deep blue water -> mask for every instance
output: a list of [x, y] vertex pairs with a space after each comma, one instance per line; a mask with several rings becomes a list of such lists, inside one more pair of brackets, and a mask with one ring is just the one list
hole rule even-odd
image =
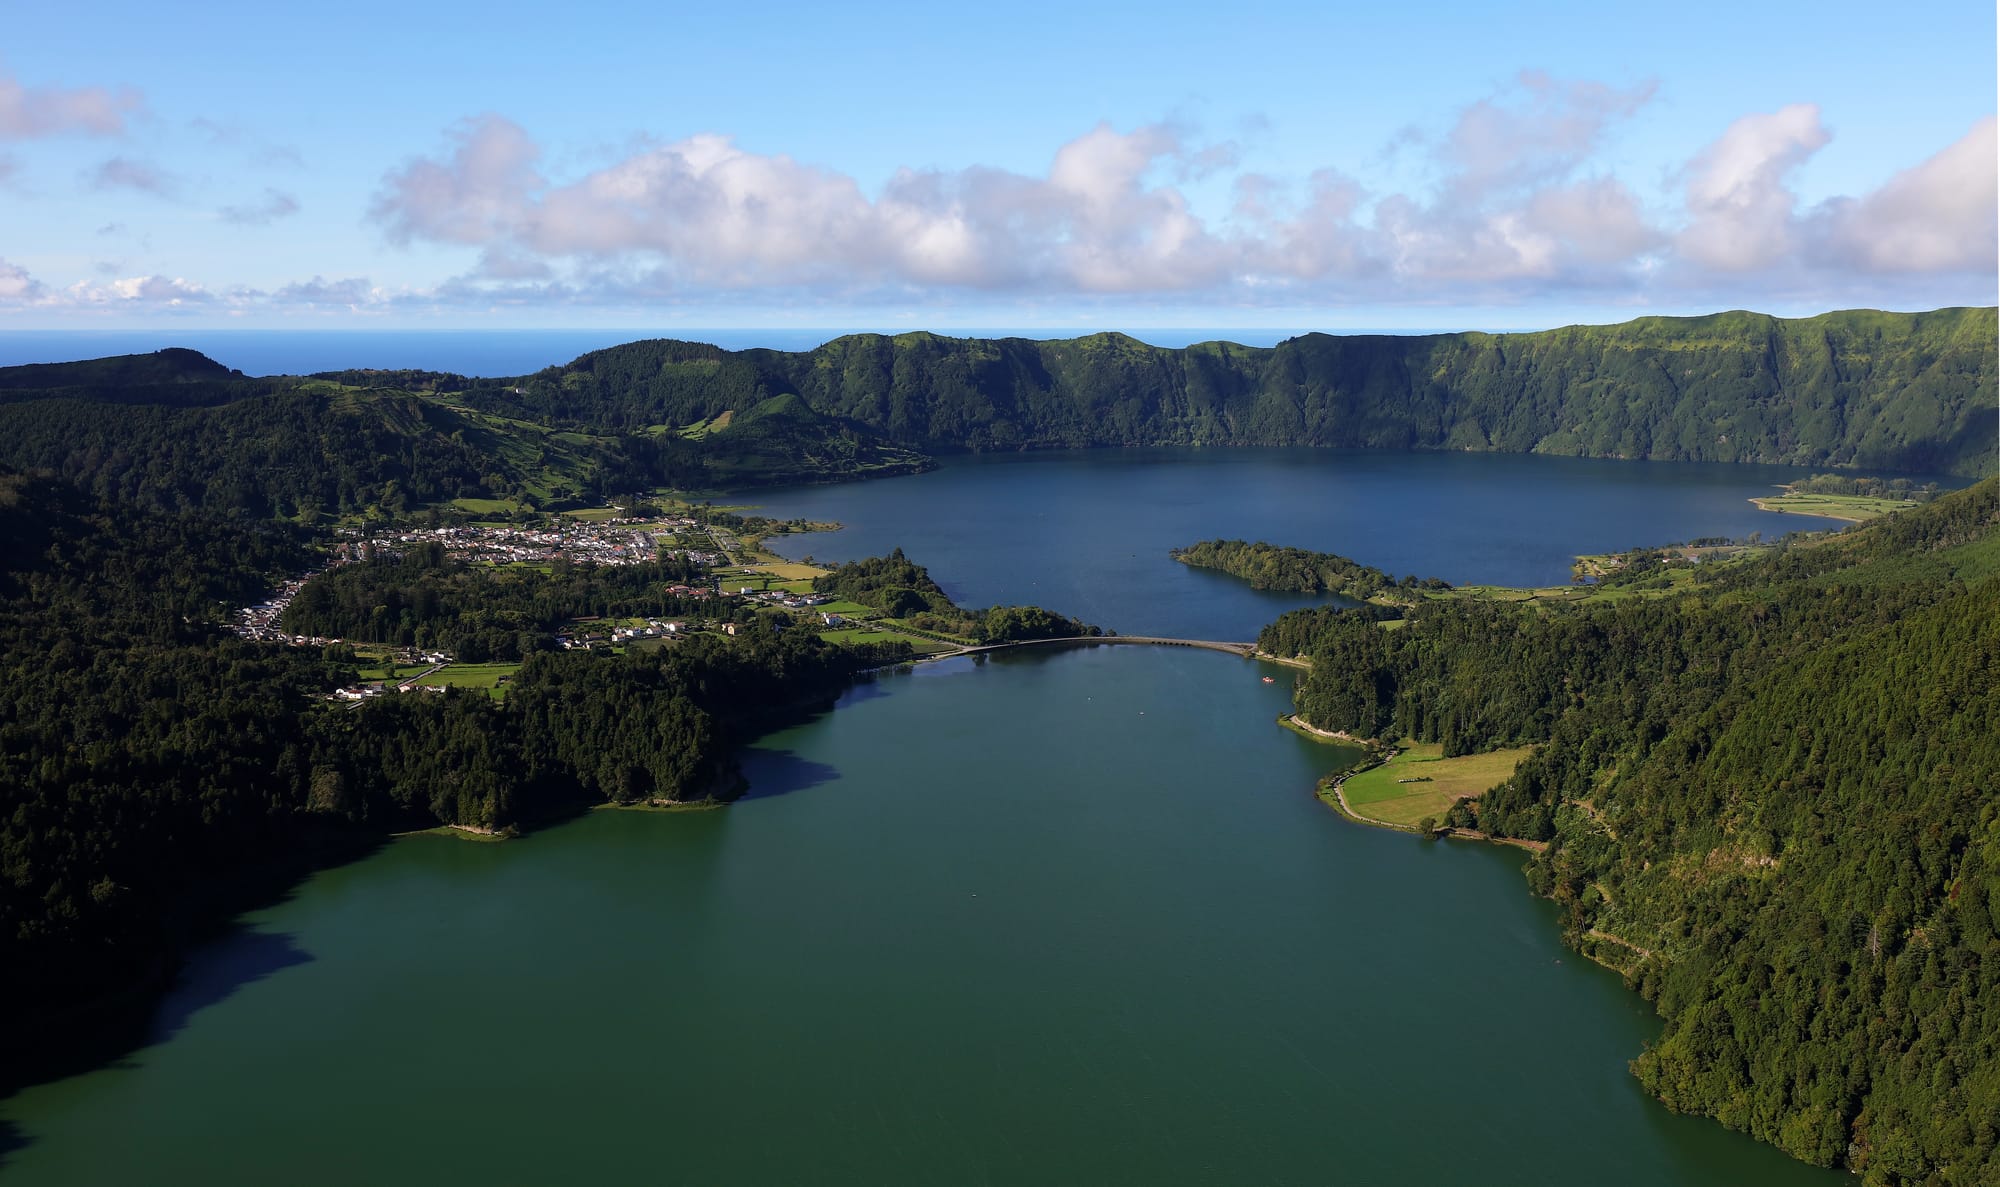
[[[807, 350], [841, 335], [882, 329], [878, 327], [753, 328], [639, 327], [600, 329], [454, 330], [228, 330], [192, 329], [168, 325], [140, 330], [0, 331], [0, 366], [79, 360], [178, 347], [192, 348], [249, 375], [302, 374], [351, 368], [426, 369], [482, 377], [521, 375], [571, 360], [586, 352], [641, 339], [667, 337], [710, 343], [731, 349]], [[1132, 331], [1133, 336], [1158, 346], [1177, 347], [1200, 341], [1223, 339], [1251, 346], [1269, 346], [1306, 330], [1183, 328]], [[1093, 332], [1089, 326], [1072, 329], [977, 328], [940, 330], [951, 336], [1060, 338]]]
[[1841, 527], [1837, 521], [1760, 511], [1746, 500], [1808, 473], [1792, 467], [1619, 461], [1469, 453], [1362, 453], [1298, 448], [1093, 450], [956, 458], [928, 474], [863, 483], [743, 493], [729, 498], [772, 516], [840, 522], [840, 532], [773, 538], [772, 545], [785, 555], [833, 561], [883, 554], [896, 546], [927, 567], [961, 605], [1037, 604], [1125, 633], [1247, 641], [1278, 614], [1316, 599], [1255, 591], [1233, 578], [1172, 562], [1167, 550], [1211, 538], [1240, 538], [1337, 553], [1398, 575], [1438, 577], [1454, 583], [1534, 586], [1567, 583], [1574, 555], [1713, 537], [1741, 538]]

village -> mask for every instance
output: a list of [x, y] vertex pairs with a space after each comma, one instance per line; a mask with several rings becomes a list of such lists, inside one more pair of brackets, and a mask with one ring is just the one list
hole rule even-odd
[[[388, 529], [370, 533], [360, 528], [344, 528], [328, 563], [283, 582], [267, 601], [237, 610], [231, 630], [243, 638], [301, 646], [326, 646], [343, 640], [293, 635], [281, 630], [282, 613], [308, 581], [333, 567], [382, 556], [398, 556], [409, 550], [430, 543], [442, 545], [445, 557], [475, 563], [500, 564], [552, 564], [562, 560], [572, 564], [627, 565], [654, 561], [664, 555], [681, 555], [706, 568], [727, 561], [726, 553], [707, 548], [682, 546], [682, 534], [708, 535], [691, 517], [654, 519], [561, 520], [547, 525], [467, 524], [433, 527]], [[708, 591], [677, 585], [666, 592], [693, 595]]]
[[710, 572], [705, 579], [665, 586], [663, 592], [685, 598], [713, 599], [715, 612], [697, 618], [581, 619], [554, 633], [552, 642], [560, 650], [611, 650], [660, 646], [703, 630], [734, 637], [739, 631], [742, 606], [792, 612], [775, 625], [805, 627], [832, 634], [877, 633], [856, 620], [872, 617], [872, 611], [811, 591], [812, 566], [758, 562], [729, 568], [732, 552], [744, 548], [734, 534], [684, 516], [631, 519], [608, 515], [597, 519], [565, 519], [540, 525], [480, 524], [343, 530], [326, 563], [282, 582], [267, 600], [236, 610], [229, 628], [242, 638], [296, 647], [353, 648], [363, 681], [330, 694], [329, 699], [354, 703], [392, 692], [441, 691], [450, 686], [484, 687], [498, 696], [518, 663], [459, 664], [448, 650], [388, 645], [290, 633], [282, 625], [286, 609], [310, 580], [338, 566], [384, 557], [394, 558], [426, 545], [442, 546], [444, 556], [469, 563], [499, 565], [630, 565], [678, 555]]

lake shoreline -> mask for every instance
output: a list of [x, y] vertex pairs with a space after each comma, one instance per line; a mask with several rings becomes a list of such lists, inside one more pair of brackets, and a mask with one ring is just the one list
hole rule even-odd
[[1366, 759], [1322, 778], [1315, 789], [1315, 795], [1344, 818], [1357, 825], [1425, 837], [1445, 836], [1518, 848], [1536, 854], [1546, 851], [1549, 843], [1509, 837], [1501, 837], [1468, 828], [1442, 827], [1426, 832], [1416, 827], [1363, 815], [1348, 802], [1343, 791], [1348, 778], [1381, 765], [1400, 752], [1391, 750], [1385, 755], [1385, 747], [1379, 740], [1359, 738], [1345, 732], [1324, 730], [1303, 721], [1295, 714], [1280, 715], [1276, 722], [1282, 727], [1315, 742], [1363, 747], [1368, 751]]

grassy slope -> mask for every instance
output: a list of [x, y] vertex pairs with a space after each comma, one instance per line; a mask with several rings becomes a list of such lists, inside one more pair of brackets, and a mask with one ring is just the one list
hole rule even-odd
[[[1436, 743], [1415, 743], [1386, 763], [1348, 778], [1341, 790], [1351, 810], [1358, 816], [1400, 826], [1411, 826], [1427, 816], [1439, 819], [1456, 800], [1481, 795], [1512, 775], [1519, 763], [1533, 750], [1530, 746], [1446, 759]], [[1428, 782], [1399, 782], [1408, 779], [1428, 779]]]

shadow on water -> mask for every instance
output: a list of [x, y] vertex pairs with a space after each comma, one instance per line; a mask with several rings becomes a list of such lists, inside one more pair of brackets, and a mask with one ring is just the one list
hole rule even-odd
[[183, 1030], [195, 1014], [232, 996], [237, 990], [263, 980], [283, 970], [311, 962], [315, 958], [285, 934], [245, 928], [208, 945], [200, 954], [201, 959], [184, 967], [181, 976], [154, 1013], [144, 1042], [149, 1046], [165, 1043]]
[[[314, 959], [287, 934], [244, 928], [210, 941], [181, 966], [163, 995], [143, 985], [118, 998], [92, 1003], [85, 1014], [61, 1020], [59, 1024], [10, 1050], [0, 1078], [0, 1101], [33, 1086], [97, 1070], [133, 1068], [136, 1052], [165, 1043], [181, 1032], [196, 1014], [233, 996], [238, 990]], [[15, 1123], [0, 1118], [0, 1169], [34, 1140]]]
[[[312, 873], [361, 859], [386, 844], [388, 837], [340, 828], [297, 835], [283, 852], [215, 882], [198, 895], [172, 906], [157, 938], [155, 951], [114, 973], [124, 979], [118, 989], [73, 1002], [68, 1008], [17, 1015], [0, 1028], [0, 1102], [30, 1087], [105, 1068], [129, 1067], [134, 1053], [167, 1041], [184, 1029], [195, 1014], [232, 996], [237, 990], [314, 958], [287, 934], [256, 930], [236, 922], [243, 914], [289, 901]], [[0, 1165], [32, 1141], [18, 1126], [0, 1119]]]
[[830, 783], [840, 778], [840, 772], [833, 766], [805, 758], [790, 750], [753, 748], [742, 752], [741, 763], [750, 788], [739, 800], [750, 801], [772, 798]]

